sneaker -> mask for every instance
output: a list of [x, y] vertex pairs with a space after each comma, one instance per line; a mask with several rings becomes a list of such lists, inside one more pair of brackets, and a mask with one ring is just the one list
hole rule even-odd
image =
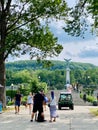
[[33, 122], [33, 119], [31, 119], [30, 122]]

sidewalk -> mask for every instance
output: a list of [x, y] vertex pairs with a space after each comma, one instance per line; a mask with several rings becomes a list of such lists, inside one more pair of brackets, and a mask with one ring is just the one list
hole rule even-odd
[[[54, 129], [57, 127], [57, 123], [56, 122], [52, 123], [49, 122], [49, 110], [47, 106], [47, 111], [43, 112], [45, 113], [45, 119], [48, 121], [44, 122], [40, 122], [40, 123], [33, 121], [34, 122], [30, 122], [31, 116], [30, 114], [29, 116], [29, 112], [28, 107], [26, 110], [25, 107], [21, 107], [20, 112], [20, 114], [15, 114], [14, 109], [7, 112], [5, 112], [1, 114], [0, 115], [0, 130], [30, 130], [35, 129], [33, 130], [37, 130], [41, 129], [44, 130], [48, 129], [46, 130]], [[61, 129], [60, 125], [59, 128], [60, 129]]]
[[57, 110], [59, 117], [56, 122], [50, 123], [49, 120], [49, 109], [47, 106], [47, 111], [45, 111], [45, 119], [48, 121], [39, 123], [34, 121], [35, 122], [30, 122], [31, 116], [29, 115], [29, 111], [23, 107], [21, 107], [21, 110], [19, 115], [14, 113], [14, 110], [13, 110], [0, 114], [0, 130], [98, 130], [98, 117], [96, 117], [90, 114], [89, 109], [90, 108], [94, 107], [92, 106], [75, 106], [75, 109], [73, 110], [66, 110], [68, 109], [61, 110]]

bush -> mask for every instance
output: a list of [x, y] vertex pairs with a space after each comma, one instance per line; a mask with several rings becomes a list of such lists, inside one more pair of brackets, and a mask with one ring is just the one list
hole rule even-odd
[[93, 103], [94, 100], [95, 102], [96, 98], [95, 97], [88, 95], [87, 96], [87, 101]]
[[83, 93], [80, 93], [80, 98], [84, 99], [83, 98]]
[[[88, 95], [87, 96], [87, 101], [93, 103], [96, 99], [94, 96]], [[83, 93], [80, 93], [80, 98], [84, 99], [83, 98]]]
[[95, 101], [93, 101], [93, 106], [97, 106], [98, 104], [98, 103], [95, 99]]
[[22, 99], [22, 101], [27, 101], [27, 96], [23, 96]]
[[27, 101], [27, 96], [23, 96], [22, 99], [21, 103], [22, 105], [26, 105]]
[[14, 104], [14, 101], [10, 101], [6, 104], [9, 106]]

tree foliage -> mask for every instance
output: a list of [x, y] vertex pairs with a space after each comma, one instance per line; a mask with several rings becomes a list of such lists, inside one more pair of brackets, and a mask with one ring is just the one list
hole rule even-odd
[[82, 36], [84, 39], [84, 35], [85, 31], [86, 31], [90, 28], [92, 33], [96, 33], [98, 36], [98, 0], [78, 0], [78, 1], [75, 6], [76, 7], [73, 7], [69, 9], [68, 18], [66, 21], [66, 27], [64, 27], [65, 33], [66, 31], [69, 35], [76, 36]]
[[7, 1], [1, 0], [0, 5], [1, 6], [0, 11], [0, 20], [1, 18], [0, 27], [0, 33], [1, 37], [0, 44], [2, 45], [0, 49], [0, 54], [3, 53], [4, 53], [4, 59], [6, 59], [7, 58], [9, 54], [19, 56], [19, 54], [24, 54], [29, 53], [32, 59], [35, 55], [38, 58], [42, 56], [44, 56], [43, 57], [56, 55], [60, 53], [62, 49], [62, 46], [58, 44], [57, 43], [57, 39], [50, 31], [48, 25], [48, 19], [50, 18], [54, 18], [58, 19], [61, 17], [59, 16], [65, 15], [66, 17], [66, 14], [64, 10], [66, 10], [66, 4], [64, 1], [58, 0], [13, 0], [5, 0]]
[[48, 24], [51, 20], [49, 19], [60, 19], [66, 17], [66, 12], [67, 12], [66, 8], [66, 4], [64, 0], [0, 0], [0, 85], [4, 87], [0, 87], [0, 101], [4, 102], [3, 103], [3, 106], [6, 106], [5, 101], [5, 84], [6, 80], [5, 65], [5, 61], [8, 57], [9, 55], [14, 56], [20, 56], [20, 54], [24, 55], [25, 53], [29, 54], [31, 59], [35, 56], [38, 60], [41, 58], [45, 58], [48, 56], [58, 55], [60, 53], [63, 48], [60, 44], [57, 44], [57, 39], [51, 32], [48, 26]]
[[[6, 81], [7, 86], [11, 85], [12, 82], [14, 85], [14, 86], [18, 86], [20, 88], [25, 90], [26, 92], [28, 89], [28, 92], [32, 91], [33, 93], [38, 91], [42, 89], [46, 91], [44, 92], [47, 92], [47, 86], [49, 90], [50, 89], [64, 89], [64, 85], [66, 84], [66, 70], [64, 69], [49, 70], [49, 69], [30, 70], [24, 70], [13, 72], [12, 72], [10, 68], [8, 72], [7, 70], [7, 83]], [[70, 75], [71, 84], [78, 84], [79, 86], [82, 85], [86, 87], [86, 88], [89, 87], [95, 88], [93, 87], [98, 87], [98, 67], [86, 70], [77, 69], [71, 70]], [[8, 77], [10, 72], [11, 72], [10, 79]], [[13, 82], [12, 81], [11, 79], [13, 79]], [[32, 76], [31, 74], [32, 72]]]
[[[53, 71], [57, 69], [65, 69], [66, 67], [66, 62], [64, 61], [54, 61], [52, 60], [50, 61], [51, 63], [50, 67], [44, 66], [44, 64], [40, 62], [39, 64], [36, 60], [22, 60], [24, 61], [20, 61], [10, 62], [6, 63], [6, 69], [9, 70], [16, 71], [28, 69], [26, 70], [30, 70], [34, 69], [32, 70], [46, 69], [53, 70]], [[82, 70], [93, 69], [97, 67], [97, 66], [94, 65], [89, 63], [84, 63], [74, 62], [70, 62], [70, 66], [71, 70], [75, 69], [74, 70], [78, 69]]]

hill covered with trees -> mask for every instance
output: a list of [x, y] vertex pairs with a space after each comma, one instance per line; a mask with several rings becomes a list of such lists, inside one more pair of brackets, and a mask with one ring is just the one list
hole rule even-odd
[[[40, 88], [49, 89], [64, 89], [66, 82], [66, 62], [62, 61], [49, 61], [44, 63], [30, 60], [26, 60], [28, 61], [21, 61], [6, 63], [6, 86], [11, 86], [12, 83], [14, 87], [15, 86], [16, 86], [25, 92], [24, 95], [27, 94], [28, 94], [29, 91], [35, 92], [36, 90]], [[98, 67], [91, 64], [83, 63], [78, 63], [70, 62], [70, 69], [71, 67], [70, 76], [71, 84], [76, 85], [76, 84], [80, 86], [81, 85], [88, 87], [86, 88], [90, 87], [92, 88], [97, 87], [98, 83]]]
[[[6, 63], [6, 69], [13, 70], [15, 71], [16, 69], [17, 71], [26, 69], [29, 70], [27, 69], [31, 70], [30, 69], [34, 70], [45, 69], [53, 70], [60, 69], [60, 70], [62, 69], [66, 69], [66, 62], [64, 61], [50, 61], [38, 62], [35, 60], [26, 60], [22, 61], [18, 61]], [[98, 67], [94, 65], [89, 63], [82, 63], [76, 62], [78, 63], [74, 62], [70, 62], [70, 69], [73, 70], [77, 69], [84, 70], [93, 69]]]

